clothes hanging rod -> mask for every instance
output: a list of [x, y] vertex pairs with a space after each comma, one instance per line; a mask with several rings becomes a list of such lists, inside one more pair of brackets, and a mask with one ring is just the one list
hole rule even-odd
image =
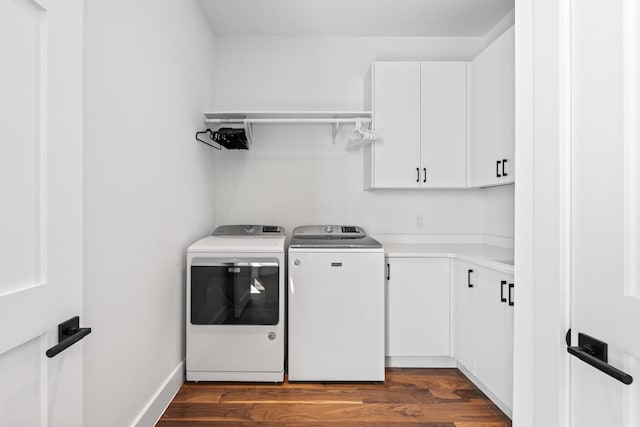
[[[254, 124], [333, 124], [356, 123], [356, 118], [215, 118], [213, 119], [206, 119], [204, 120], [206, 124], [241, 124], [245, 123]], [[365, 123], [369, 123], [372, 119], [363, 117], [359, 119]]]

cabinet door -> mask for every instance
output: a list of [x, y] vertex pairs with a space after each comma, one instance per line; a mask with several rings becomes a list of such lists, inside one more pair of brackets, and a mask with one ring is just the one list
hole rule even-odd
[[511, 183], [515, 182], [515, 78], [515, 33], [514, 26], [503, 34], [499, 41], [502, 54], [502, 84], [501, 91], [502, 111], [501, 115], [502, 119], [502, 161], [507, 160], [504, 169], [506, 176], [501, 177], [501, 183]]
[[513, 283], [513, 276], [487, 269], [479, 268], [476, 295], [476, 376], [481, 381], [501, 400], [510, 408], [512, 407], [513, 383], [513, 307], [509, 306], [507, 301], [501, 301], [501, 295], [508, 301], [509, 283]]
[[451, 187], [458, 188], [466, 186], [466, 62], [421, 62], [421, 169], [422, 175], [420, 182], [422, 187], [443, 188]]
[[386, 306], [386, 356], [450, 356], [449, 305], [449, 258], [387, 258], [389, 279], [387, 285]]
[[373, 64], [373, 126], [378, 139], [373, 145], [372, 152], [373, 169], [371, 179], [373, 188], [404, 188], [419, 187], [420, 160], [420, 62], [379, 62]]
[[[471, 108], [470, 145], [469, 186], [487, 186], [513, 182], [514, 173], [515, 107], [515, 99], [514, 84], [515, 80], [514, 27], [504, 33], [475, 58], [470, 65], [470, 88]], [[503, 166], [503, 159], [507, 159], [507, 163]], [[508, 176], [503, 176], [503, 170]]]
[[454, 263], [452, 283], [453, 285], [453, 312], [451, 318], [453, 319], [452, 332], [453, 345], [452, 349], [454, 357], [468, 370], [474, 375], [476, 370], [475, 361], [476, 332], [475, 307], [474, 301], [477, 284], [477, 267], [473, 264], [457, 260], [452, 263]]
[[471, 114], [472, 114], [470, 155], [471, 159], [470, 170], [470, 185], [475, 186], [491, 185], [497, 183], [496, 164], [501, 151], [500, 118], [502, 103], [499, 95], [501, 88], [500, 77], [502, 73], [499, 46], [494, 43], [488, 47], [475, 58], [470, 65], [471, 75]]

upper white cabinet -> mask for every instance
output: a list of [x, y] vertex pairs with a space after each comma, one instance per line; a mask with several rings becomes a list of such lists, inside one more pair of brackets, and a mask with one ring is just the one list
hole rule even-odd
[[515, 131], [515, 56], [514, 27], [511, 27], [483, 51], [470, 63], [469, 70], [470, 105], [469, 174], [468, 187], [479, 187], [513, 183], [515, 175], [514, 163]]
[[421, 62], [421, 164], [423, 176], [421, 182], [421, 187], [432, 188], [460, 188], [466, 186], [466, 62]]
[[378, 140], [365, 149], [364, 188], [460, 188], [466, 185], [466, 62], [376, 62], [372, 66], [366, 85], [370, 85], [370, 106], [372, 110], [373, 124]]
[[365, 148], [365, 188], [400, 188], [419, 187], [420, 147], [420, 62], [379, 62], [373, 64], [371, 70], [371, 96], [373, 124], [378, 140]]

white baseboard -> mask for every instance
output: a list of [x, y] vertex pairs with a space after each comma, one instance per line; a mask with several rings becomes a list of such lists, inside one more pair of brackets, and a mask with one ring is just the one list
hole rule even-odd
[[135, 420], [131, 425], [133, 427], [154, 427], [183, 384], [185, 377], [185, 364], [183, 360], [172, 372], [159, 388]]
[[448, 356], [387, 356], [385, 359], [385, 366], [389, 367], [408, 368], [453, 368], [457, 367], [457, 363], [456, 359]]
[[489, 390], [485, 385], [460, 363], [458, 363], [458, 369], [475, 385], [494, 403], [497, 407], [511, 419], [513, 418], [512, 409], [508, 407], [505, 403]]

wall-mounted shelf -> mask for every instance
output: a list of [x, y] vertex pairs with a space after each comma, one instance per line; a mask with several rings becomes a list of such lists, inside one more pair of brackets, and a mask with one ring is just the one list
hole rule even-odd
[[333, 129], [332, 136], [334, 143], [340, 124], [356, 123], [357, 119], [366, 124], [371, 121], [371, 111], [216, 111], [214, 112], [206, 112], [204, 122], [207, 127], [226, 124], [231, 125], [244, 125], [248, 139], [252, 139], [251, 125], [256, 124], [333, 124]]

